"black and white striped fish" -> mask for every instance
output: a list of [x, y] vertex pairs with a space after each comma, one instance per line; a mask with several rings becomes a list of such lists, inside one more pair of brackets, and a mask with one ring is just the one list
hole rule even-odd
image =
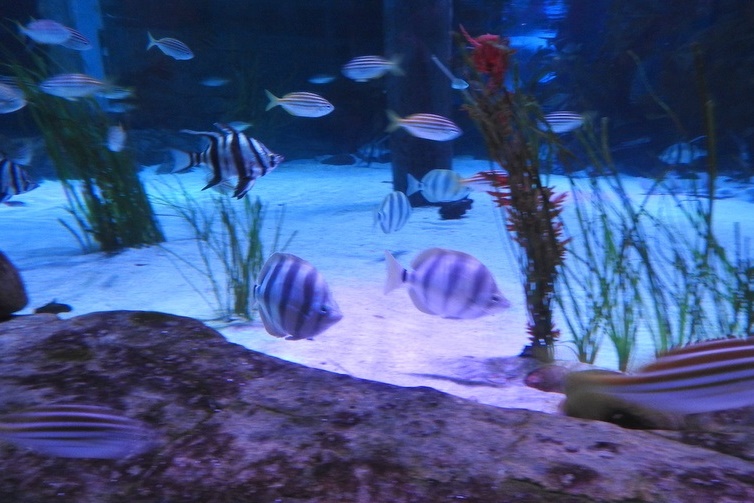
[[554, 133], [563, 133], [572, 131], [582, 126], [585, 120], [584, 114], [579, 114], [575, 112], [567, 111], [559, 111], [545, 115], [544, 118], [546, 124], [542, 123], [539, 124], [540, 129], [545, 130], [549, 129]]
[[392, 132], [400, 128], [404, 128], [409, 134], [415, 137], [436, 141], [448, 141], [456, 138], [461, 135], [461, 131], [459, 127], [449, 119], [435, 114], [421, 113], [410, 115], [404, 118], [399, 116], [394, 112], [388, 109], [387, 113], [389, 124], [385, 131]]
[[249, 137], [244, 133], [226, 124], [216, 123], [215, 125], [222, 133], [185, 130], [180, 132], [201, 136], [209, 140], [209, 144], [203, 152], [187, 152], [173, 151], [175, 157], [176, 169], [172, 171], [177, 172], [185, 171], [202, 163], [212, 170], [212, 178], [202, 190], [215, 186], [224, 180], [237, 177], [237, 182], [233, 197], [240, 199], [252, 188], [256, 180], [273, 170], [283, 161], [283, 156], [271, 152], [267, 147], [257, 140]]
[[458, 201], [465, 198], [471, 193], [472, 189], [463, 183], [463, 179], [455, 171], [444, 169], [435, 169], [426, 173], [419, 182], [413, 175], [408, 174], [407, 179], [407, 189], [406, 194], [410, 196], [415, 193], [421, 191], [425, 199], [430, 202], [437, 203]]
[[384, 233], [391, 233], [399, 230], [406, 224], [410, 217], [412, 212], [412, 208], [407, 196], [403, 192], [397, 191], [393, 191], [385, 197], [375, 213], [375, 223], [379, 223], [381, 228]]
[[144, 452], [152, 445], [153, 432], [145, 423], [128, 417], [121, 412], [107, 407], [91, 405], [68, 404], [34, 407], [23, 411], [0, 416], [0, 439], [24, 448], [29, 448], [43, 455], [71, 458], [119, 459]]
[[565, 412], [572, 416], [603, 419], [598, 413], [601, 409], [600, 404], [615, 398], [626, 404], [661, 412], [681, 414], [702, 413], [754, 405], [754, 337], [743, 339], [726, 339], [703, 342], [672, 350], [632, 375], [589, 371], [572, 373], [567, 377]]
[[179, 40], [174, 38], [166, 37], [159, 39], [155, 39], [148, 31], [148, 43], [146, 48], [147, 52], [151, 47], [155, 46], [165, 54], [177, 60], [188, 60], [193, 59], [194, 55], [190, 48], [186, 44]]
[[343, 315], [334, 299], [324, 278], [311, 263], [291, 254], [276, 252], [268, 259], [259, 273], [254, 291], [261, 318], [267, 332], [278, 337], [286, 337], [290, 340], [309, 338], [318, 335], [342, 319]]
[[464, 319], [471, 319], [496, 312], [509, 307], [510, 303], [499, 290], [491, 273], [481, 262], [471, 255], [462, 252], [438, 248], [424, 250], [412, 263], [413, 271], [405, 270], [388, 251], [385, 251], [388, 277], [385, 289], [386, 294], [405, 283], [408, 287], [410, 296], [415, 306], [422, 312], [447, 318]]
[[389, 60], [377, 55], [355, 57], [342, 67], [342, 73], [348, 78], [358, 82], [365, 82], [369, 80], [379, 78], [389, 72], [397, 76], [402, 76], [404, 73], [400, 66], [401, 56], [395, 56]]
[[37, 183], [33, 182], [26, 171], [23, 167], [7, 158], [0, 156], [0, 203], [8, 201], [12, 196], [28, 192], [39, 187]]

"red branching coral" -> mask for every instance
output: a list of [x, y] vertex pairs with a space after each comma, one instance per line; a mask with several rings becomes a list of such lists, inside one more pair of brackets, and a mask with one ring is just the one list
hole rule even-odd
[[495, 90], [500, 89], [510, 64], [510, 57], [515, 51], [510, 46], [510, 40], [506, 37], [502, 37], [498, 35], [488, 34], [481, 35], [475, 38], [471, 37], [461, 24], [459, 26], [463, 35], [472, 47], [471, 58], [475, 69], [480, 73], [489, 77], [488, 88]]

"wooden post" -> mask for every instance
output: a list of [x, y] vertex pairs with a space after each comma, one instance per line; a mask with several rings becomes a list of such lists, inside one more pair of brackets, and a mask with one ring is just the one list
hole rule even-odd
[[[402, 56], [401, 66], [406, 76], [387, 77], [387, 95], [388, 107], [402, 117], [416, 113], [431, 113], [449, 117], [451, 113], [451, 88], [448, 80], [430, 59], [433, 54], [443, 61], [448, 61], [451, 48], [451, 31], [452, 0], [383, 0], [385, 49], [387, 57]], [[408, 173], [419, 179], [431, 169], [450, 169], [452, 161], [452, 143], [427, 140], [413, 137], [401, 129], [391, 134], [390, 140], [394, 190], [406, 191]], [[410, 197], [413, 206], [428, 204], [419, 193]]]

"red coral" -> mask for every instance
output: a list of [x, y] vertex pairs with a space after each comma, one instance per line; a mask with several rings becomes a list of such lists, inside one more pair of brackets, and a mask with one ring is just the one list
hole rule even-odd
[[488, 88], [496, 90], [501, 88], [510, 64], [510, 56], [516, 51], [510, 48], [510, 40], [506, 37], [502, 37], [498, 35], [488, 34], [481, 35], [475, 38], [471, 37], [462, 25], [459, 25], [461, 32], [472, 47], [471, 58], [475, 69], [480, 73], [489, 77]]

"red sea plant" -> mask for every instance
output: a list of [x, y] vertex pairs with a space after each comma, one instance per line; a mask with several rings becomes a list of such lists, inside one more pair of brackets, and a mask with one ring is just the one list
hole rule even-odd
[[540, 174], [539, 146], [543, 141], [556, 142], [553, 135], [536, 127], [541, 120], [541, 112], [533, 99], [505, 87], [506, 76], [511, 66], [511, 58], [515, 51], [510, 47], [508, 38], [490, 34], [471, 37], [461, 25], [461, 33], [470, 46], [467, 58], [470, 74], [470, 87], [465, 93], [466, 103], [465, 108], [482, 132], [491, 157], [504, 171], [483, 172], [478, 175], [489, 182], [494, 188], [490, 193], [498, 206], [504, 209], [507, 222], [506, 226], [513, 239], [522, 248], [521, 261], [523, 281], [529, 319], [527, 328], [531, 339], [531, 354], [543, 360], [551, 360], [553, 356], [553, 345], [559, 334], [552, 321], [552, 305], [557, 269], [564, 261], [566, 241], [559, 217], [566, 194], [555, 194], [552, 188], [543, 185]]

